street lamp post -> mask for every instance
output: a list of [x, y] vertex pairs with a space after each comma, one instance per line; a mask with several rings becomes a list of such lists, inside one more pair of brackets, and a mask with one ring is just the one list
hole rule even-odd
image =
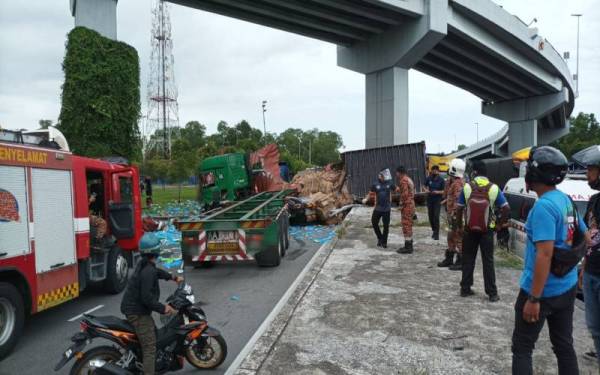
[[576, 69], [576, 92], [578, 97], [579, 91], [579, 83], [580, 79], [579, 72], [579, 49], [580, 31], [579, 33], [580, 27], [580, 18], [583, 14], [573, 14], [570, 16], [577, 17], [577, 48]]
[[266, 143], [266, 135], [267, 137], [266, 129], [266, 125], [265, 112], [267, 111], [266, 106], [267, 102], [268, 101], [264, 100], [262, 102], [262, 107], [263, 123], [263, 127], [264, 131], [263, 135], [265, 143]]
[[301, 160], [301, 137], [299, 136], [297, 136], [297, 138], [299, 142], [298, 157], [299, 160]]
[[478, 122], [475, 122], [476, 128], [476, 132], [477, 142], [479, 142], [479, 129], [478, 124], [479, 126]]

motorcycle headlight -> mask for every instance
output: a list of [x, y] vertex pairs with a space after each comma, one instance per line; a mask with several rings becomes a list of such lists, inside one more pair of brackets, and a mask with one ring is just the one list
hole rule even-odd
[[195, 302], [195, 296], [192, 294], [190, 294], [186, 296], [186, 298], [190, 303], [194, 304]]

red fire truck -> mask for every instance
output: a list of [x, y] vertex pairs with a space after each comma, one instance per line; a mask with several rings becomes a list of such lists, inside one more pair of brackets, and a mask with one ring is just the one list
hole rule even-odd
[[[122, 160], [102, 160], [76, 156], [69, 151], [67, 142], [58, 130], [50, 128], [31, 132], [0, 130], [0, 359], [9, 354], [21, 334], [26, 317], [75, 298], [88, 286], [95, 285], [111, 293], [120, 293], [126, 285], [129, 267], [134, 264], [138, 256], [137, 245], [142, 234], [141, 205], [138, 170]], [[90, 213], [105, 220], [108, 233], [101, 239], [95, 239], [97, 225], [90, 225]], [[89, 196], [95, 196], [95, 201], [90, 204]]]

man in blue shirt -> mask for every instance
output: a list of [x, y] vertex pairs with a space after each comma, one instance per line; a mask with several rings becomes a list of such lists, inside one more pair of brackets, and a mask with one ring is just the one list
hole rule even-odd
[[[471, 170], [472, 178], [470, 183], [464, 185], [463, 190], [458, 198], [457, 211], [458, 226], [462, 228], [463, 212], [466, 210], [462, 254], [462, 278], [460, 284], [461, 289], [460, 293], [461, 297], [468, 297], [474, 294], [471, 288], [473, 284], [473, 276], [478, 248], [481, 252], [485, 292], [488, 296], [490, 302], [497, 302], [499, 298], [495, 278], [494, 253], [494, 232], [503, 227], [508, 220], [510, 209], [507, 201], [503, 193], [497, 185], [493, 183], [485, 176], [487, 172], [485, 164], [480, 161], [476, 160], [471, 163]], [[494, 208], [499, 209], [501, 213], [500, 218], [496, 218]]]
[[568, 165], [566, 157], [558, 150], [549, 146], [533, 148], [527, 164], [526, 181], [528, 189], [535, 191], [539, 198], [529, 213], [526, 224], [527, 242], [524, 268], [520, 282], [520, 291], [515, 304], [515, 324], [512, 340], [512, 374], [532, 374], [532, 352], [540, 332], [547, 320], [553, 349], [557, 358], [559, 374], [579, 374], [572, 336], [574, 303], [576, 294], [577, 267], [573, 267], [567, 274], [561, 277], [555, 275], [550, 271], [554, 252], [571, 250], [576, 230], [584, 232], [588, 229], [567, 195], [555, 188], [562, 181], [566, 174]]
[[439, 229], [440, 225], [439, 220], [442, 198], [445, 186], [445, 181], [439, 174], [439, 166], [435, 165], [431, 168], [430, 175], [426, 178], [425, 185], [428, 191], [427, 202], [428, 214], [430, 225], [432, 229], [432, 238], [435, 240], [439, 240]]

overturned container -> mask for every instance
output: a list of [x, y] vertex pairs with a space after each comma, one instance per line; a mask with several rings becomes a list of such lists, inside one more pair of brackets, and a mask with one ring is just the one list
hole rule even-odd
[[414, 182], [416, 192], [422, 192], [426, 176], [426, 165], [427, 167], [425, 144], [424, 142], [407, 144], [351, 151], [342, 153], [342, 158], [347, 177], [349, 190], [355, 200], [361, 199], [369, 192], [370, 188], [377, 179], [377, 174], [382, 170], [388, 168], [393, 174], [398, 166], [404, 166], [409, 176]]

